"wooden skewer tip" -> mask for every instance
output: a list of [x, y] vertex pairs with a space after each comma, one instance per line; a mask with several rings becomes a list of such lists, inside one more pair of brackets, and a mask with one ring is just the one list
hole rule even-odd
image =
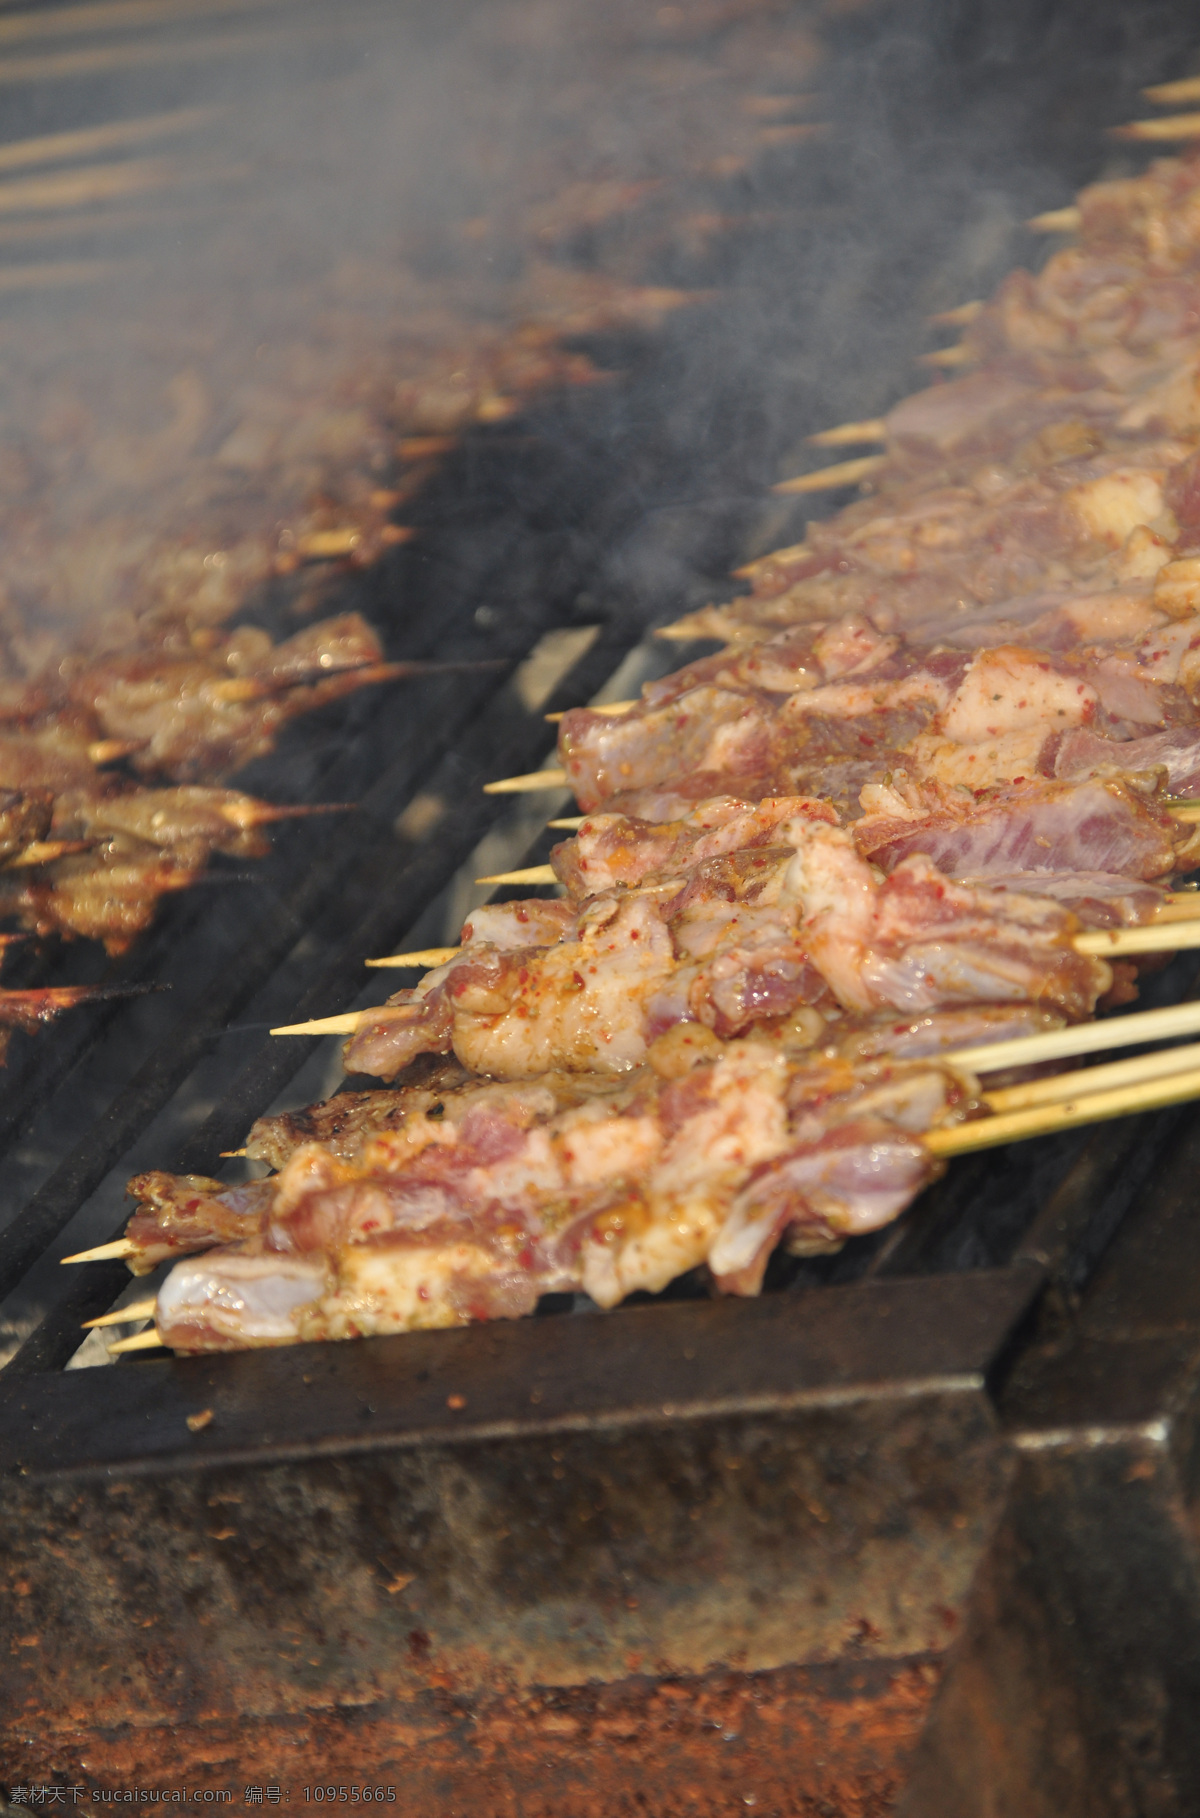
[[156, 1297], [152, 1296], [111, 1311], [97, 1318], [84, 1322], [83, 1329], [88, 1330], [123, 1324], [154, 1317], [157, 1305]]
[[1032, 231], [1042, 233], [1073, 233], [1078, 231], [1082, 225], [1082, 210], [1074, 204], [1059, 209], [1046, 211], [1028, 220], [1026, 224]]
[[887, 457], [881, 454], [868, 456], [837, 463], [829, 467], [776, 484], [771, 489], [773, 493], [783, 495], [798, 495], [836, 489], [858, 483], [872, 475], [885, 464]]
[[498, 780], [484, 785], [484, 794], [531, 793], [543, 789], [557, 789], [567, 785], [568, 779], [566, 771], [560, 768], [554, 768]]
[[121, 1340], [107, 1347], [109, 1356], [117, 1356], [127, 1353], [164, 1347], [164, 1341], [160, 1338], [156, 1329], [152, 1327]]
[[[586, 710], [604, 716], [619, 717], [625, 715], [641, 703], [635, 699], [608, 703], [589, 704]], [[565, 712], [555, 712], [544, 715], [544, 719], [549, 723], [560, 723], [565, 717]]]
[[888, 429], [885, 418], [848, 422], [806, 437], [808, 444], [819, 447], [835, 447], [887, 441]]
[[362, 1022], [374, 1013], [369, 1010], [343, 1013], [295, 1025], [281, 1026], [270, 1030], [271, 1036], [288, 1036], [330, 1034], [350, 1034], [355, 1032]]
[[958, 344], [932, 351], [919, 356], [919, 363], [936, 369], [953, 369], [973, 362], [977, 357], [970, 348], [962, 344]]
[[558, 883], [558, 878], [552, 867], [547, 864], [478, 878], [474, 881], [479, 885], [509, 885], [514, 884], [537, 885]]
[[1200, 100], [1200, 76], [1192, 76], [1148, 87], [1142, 90], [1143, 96], [1156, 104], [1173, 105], [1182, 102]]
[[1130, 122], [1112, 129], [1112, 136], [1125, 141], [1142, 142], [1165, 142], [1200, 138], [1200, 113], [1190, 113]]
[[448, 963], [462, 951], [460, 946], [427, 949], [409, 953], [365, 960], [365, 965], [370, 968], [395, 969], [431, 969]]
[[932, 325], [951, 327], [971, 325], [982, 313], [986, 304], [980, 299], [973, 299], [963, 304], [932, 315], [929, 320]]
[[62, 1265], [74, 1264], [127, 1258], [138, 1253], [139, 1246], [125, 1237], [61, 1259]]

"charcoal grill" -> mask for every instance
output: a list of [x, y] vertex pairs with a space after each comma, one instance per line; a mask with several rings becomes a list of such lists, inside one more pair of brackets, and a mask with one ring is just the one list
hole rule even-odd
[[[343, 1009], [362, 988], [362, 959], [434, 935], [429, 909], [506, 811], [480, 784], [546, 757], [545, 712], [590, 699], [616, 672], [672, 667], [689, 652], [645, 645], [647, 628], [713, 596], [732, 561], [787, 534], [759, 514], [762, 491], [801, 428], [879, 410], [913, 384], [905, 356], [924, 345], [922, 319], [1036, 253], [1011, 223], [1062, 199], [1098, 166], [1102, 126], [1131, 112], [1138, 84], [1184, 72], [1192, 27], [1177, 6], [1031, 4], [837, 9], [825, 21], [835, 133], [799, 167], [783, 159], [728, 198], [747, 221], [724, 265], [669, 274], [713, 285], [713, 300], [657, 339], [592, 349], [624, 376], [612, 388], [549, 399], [515, 426], [470, 435], [418, 508], [419, 539], [347, 587], [399, 656], [499, 657], [505, 666], [332, 708], [243, 780], [282, 799], [356, 799], [356, 816], [283, 831], [260, 874], [169, 903], [154, 935], [114, 975], [174, 989], [100, 1011], [14, 1052], [0, 1113], [9, 1221], [0, 1232], [0, 1284], [20, 1343], [0, 1379], [0, 1781], [24, 1785], [244, 1789], [393, 1786], [411, 1814], [884, 1814], [1091, 1818], [1200, 1810], [1196, 1395], [1200, 1310], [1192, 1187], [1200, 1157], [1200, 1120], [1183, 1108], [964, 1161], [896, 1227], [830, 1258], [774, 1265], [761, 1301], [712, 1303], [691, 1282], [601, 1319], [549, 1300], [529, 1322], [282, 1351], [69, 1370], [83, 1320], [109, 1307], [128, 1282], [118, 1264], [61, 1272], [57, 1256], [116, 1232], [124, 1177], [146, 1165], [209, 1173], [265, 1109], [311, 1097], [328, 1061], [314, 1042], [270, 1042], [268, 1024]], [[595, 628], [547, 648], [569, 657], [541, 699], [521, 666], [546, 635]], [[30, 961], [30, 982], [82, 977], [94, 955]], [[1184, 959], [1159, 976], [1146, 1002], [1197, 993]], [[934, 205], [896, 213], [905, 186]]]

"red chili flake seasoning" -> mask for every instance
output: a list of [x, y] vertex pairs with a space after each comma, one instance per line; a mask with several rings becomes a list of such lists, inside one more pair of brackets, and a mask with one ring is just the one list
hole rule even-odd
[[640, 932], [635, 929], [630, 931], [629, 937], [631, 941], [637, 941], [640, 937]]
[[578, 971], [573, 971], [572, 978], [577, 988], [581, 990], [585, 988], [585, 980]]

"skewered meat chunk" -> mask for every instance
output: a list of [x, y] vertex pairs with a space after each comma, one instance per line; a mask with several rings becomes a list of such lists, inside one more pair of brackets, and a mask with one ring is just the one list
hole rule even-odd
[[1145, 880], [1160, 879], [1197, 863], [1196, 829], [1175, 823], [1153, 796], [1112, 777], [1095, 777], [1080, 783], [1041, 782], [991, 789], [977, 796], [931, 783], [913, 784], [897, 780], [891, 787], [873, 786], [864, 791], [866, 813], [853, 829], [859, 852], [886, 871], [910, 854], [925, 853], [950, 877], [981, 877], [993, 872], [1098, 872]]
[[[415, 1106], [401, 1125], [366, 1141], [353, 1162], [337, 1159], [319, 1143], [299, 1146], [274, 1181], [258, 1235], [176, 1265], [159, 1296], [159, 1332], [179, 1350], [201, 1350], [447, 1325], [529, 1312], [541, 1292], [578, 1286], [606, 1307], [637, 1289], [659, 1290], [682, 1271], [707, 1262], [721, 1290], [758, 1293], [769, 1254], [783, 1238], [801, 1251], [839, 1246], [847, 1236], [889, 1222], [939, 1169], [919, 1139], [923, 1131], [959, 1120], [973, 1108], [973, 1081], [933, 1062], [794, 1061], [770, 1043], [724, 1043], [681, 1077], [663, 1079], [650, 1064], [627, 1080], [563, 1106], [561, 1089], [540, 1081], [512, 1087], [469, 1085], [443, 1095], [439, 1117]], [[170, 1195], [156, 1176], [158, 1204]]]
[[275, 647], [266, 634], [246, 627], [205, 650], [185, 653], [142, 651], [92, 665], [70, 686], [73, 701], [92, 715], [103, 736], [131, 742], [134, 767], [148, 775], [165, 773], [186, 782], [231, 771], [268, 751], [285, 721], [361, 686], [362, 674], [381, 660], [379, 641], [358, 614], [349, 614], [305, 630]]
[[155, 791], [113, 781], [88, 788], [70, 788], [53, 800], [45, 793], [20, 798], [28, 808], [15, 813], [14, 836], [27, 826], [54, 833], [52, 842], [26, 844], [13, 861], [24, 867], [0, 877], [0, 912], [36, 932], [97, 939], [112, 953], [122, 952], [152, 920], [161, 895], [191, 886], [204, 872], [213, 851], [244, 858], [261, 856], [270, 848], [261, 825], [299, 811], [275, 808], [237, 791], [187, 785]]
[[[795, 1017], [807, 1007], [914, 1011], [952, 1002], [1027, 1001], [1053, 1007], [1072, 1019], [1086, 1016], [1112, 983], [1108, 966], [1073, 952], [1073, 915], [1048, 897], [953, 883], [924, 856], [908, 857], [883, 880], [824, 806], [794, 799], [750, 805], [726, 799], [703, 805], [689, 820], [655, 826], [605, 815], [587, 823], [559, 866], [581, 893], [600, 883], [573, 911], [563, 904], [532, 933], [527, 909], [520, 945], [512, 905], [469, 924], [460, 956], [369, 1018], [346, 1045], [346, 1069], [391, 1079], [418, 1053], [453, 1051], [465, 1066], [503, 1078], [527, 1077], [555, 1069], [621, 1072], [641, 1064], [654, 1039], [675, 1024], [699, 1022], [726, 1040], [759, 1022]], [[637, 882], [627, 891], [616, 880], [619, 873]]]
[[128, 1263], [135, 1275], [147, 1274], [164, 1262], [188, 1253], [226, 1244], [257, 1234], [263, 1213], [270, 1202], [270, 1182], [256, 1181], [234, 1188], [202, 1176], [174, 1176], [156, 1170], [132, 1178], [127, 1189], [139, 1202], [138, 1210], [127, 1226], [126, 1237], [136, 1248]]
[[[720, 690], [703, 678], [681, 692], [651, 693], [620, 718], [583, 710], [565, 716], [559, 738], [565, 767], [585, 810], [609, 803], [647, 817], [675, 812], [678, 801], [728, 791], [747, 797], [805, 792], [825, 795], [819, 779], [849, 765], [858, 789], [900, 767], [913, 776], [976, 789], [1055, 773], [1061, 755], [1067, 766], [1083, 732], [1092, 735], [1091, 763], [1133, 772], [1200, 737], [1200, 715], [1193, 699], [1200, 681], [1200, 619], [1191, 613], [1171, 623], [1162, 613], [1137, 613], [1150, 597], [1121, 594], [1035, 602], [1038, 613], [1023, 624], [991, 622], [988, 632], [1020, 632], [1020, 641], [988, 644], [967, 637], [968, 651], [881, 639], [878, 664], [848, 680], [822, 681], [812, 640], [808, 641], [802, 686], [783, 692], [796, 675], [771, 655], [800, 648], [791, 634], [710, 660], [723, 665]], [[1144, 740], [1171, 735], [1161, 751], [1143, 751]], [[853, 618], [827, 628], [828, 633], [857, 630]], [[765, 675], [777, 692], [769, 694], [759, 685]], [[680, 674], [691, 681], [703, 664]]]

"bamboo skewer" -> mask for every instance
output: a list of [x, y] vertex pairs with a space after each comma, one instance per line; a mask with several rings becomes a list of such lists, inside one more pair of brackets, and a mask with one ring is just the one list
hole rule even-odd
[[97, 1246], [91, 1249], [62, 1258], [60, 1262], [64, 1265], [99, 1261], [124, 1259], [137, 1253], [138, 1246], [126, 1238], [122, 1238]]
[[1080, 1072], [1069, 1072], [1012, 1087], [984, 1093], [984, 1100], [993, 1112], [1002, 1113], [1075, 1099], [1082, 1093], [1113, 1090], [1200, 1069], [1200, 1042], [1087, 1069]]
[[976, 1073], [988, 1073], [1102, 1051], [1171, 1040], [1184, 1035], [1200, 1034], [1200, 1000], [1161, 1009], [1108, 1018], [1041, 1034], [968, 1047], [947, 1053], [943, 1058]]
[[409, 968], [434, 968], [447, 963], [462, 951], [461, 946], [448, 946], [365, 960], [365, 966], [372, 968], [404, 969]]
[[368, 1009], [360, 1011], [341, 1013], [300, 1024], [276, 1027], [269, 1030], [272, 1036], [288, 1035], [353, 1034], [362, 1022], [378, 1012]]
[[1171, 105], [1200, 99], [1200, 76], [1193, 76], [1145, 88], [1142, 92], [1145, 97], [1156, 104]]
[[1161, 1108], [1200, 1096], [1200, 1068], [1195, 1067], [1165, 1079], [1151, 1080], [1113, 1090], [1087, 1091], [1058, 1103], [993, 1114], [987, 1118], [931, 1132], [921, 1139], [935, 1155], [947, 1157], [1144, 1111]]
[[848, 422], [806, 437], [809, 444], [820, 447], [836, 447], [886, 441], [888, 433], [886, 418]]
[[280, 0], [204, 0], [93, 0], [89, 3], [20, 12], [0, 20], [0, 43], [110, 31], [133, 30], [192, 21], [201, 26], [213, 17], [228, 14], [247, 14], [263, 10], [264, 4], [280, 4]]
[[1151, 142], [1182, 140], [1200, 138], [1200, 113], [1188, 113], [1132, 122], [1111, 129], [1112, 136], [1126, 141]]
[[1078, 953], [1102, 957], [1149, 953], [1171, 950], [1185, 950], [1200, 947], [1200, 919], [1190, 918], [1171, 924], [1168, 919], [1169, 932], [1163, 933], [1161, 924], [1152, 923], [1134, 927], [1090, 931], [1073, 937], [1071, 944]]
[[558, 830], [578, 831], [584, 824], [588, 817], [584, 816], [557, 818], [546, 822], [547, 827]]
[[154, 1318], [158, 1301], [155, 1295], [145, 1299], [114, 1310], [97, 1318], [84, 1322], [84, 1329], [87, 1330], [134, 1322], [139, 1319]]
[[[87, 158], [95, 154], [189, 131], [212, 121], [220, 110], [210, 106], [194, 106], [129, 120], [117, 120], [98, 126], [27, 138], [0, 145], [0, 171]], [[6, 22], [0, 19], [0, 34]]]
[[119, 1341], [107, 1347], [109, 1356], [117, 1356], [122, 1354], [155, 1348], [164, 1348], [164, 1341], [160, 1338], [156, 1329], [152, 1327]]
[[557, 883], [559, 880], [551, 865], [546, 864], [478, 878], [474, 881], [480, 885], [511, 885], [516, 884], [537, 885]]
[[1059, 209], [1046, 211], [1028, 220], [1026, 224], [1032, 231], [1043, 233], [1073, 233], [1078, 231], [1082, 225], [1082, 210], [1076, 205], [1069, 205]]
[[95, 164], [44, 176], [21, 178], [0, 183], [0, 213], [85, 208], [115, 197], [131, 196], [184, 184], [220, 180], [245, 174], [244, 169], [232, 166], [205, 169], [181, 158], [160, 158], [127, 159], [107, 164]]
[[1179, 895], [1169, 894], [1153, 913], [1151, 920], [1154, 924], [1190, 921], [1200, 915], [1200, 893], [1188, 892]]
[[775, 484], [771, 489], [772, 493], [785, 495], [804, 494], [835, 489], [857, 483], [867, 478], [885, 464], [887, 455], [871, 455], [838, 463], [817, 471]]
[[967, 345], [958, 344], [919, 355], [919, 363], [936, 368], [956, 368], [973, 362], [977, 357]]
[[561, 788], [568, 784], [567, 772], [560, 768], [551, 768], [540, 771], [498, 780], [484, 785], [484, 794], [506, 794], [531, 793], [542, 789]]
[[982, 313], [985, 307], [984, 300], [974, 299], [953, 308], [936, 313], [929, 318], [930, 323], [939, 326], [967, 326], [974, 322]]
[[[624, 715], [641, 703], [639, 700], [627, 700], [615, 702], [588, 705], [586, 710], [604, 716], [618, 717]], [[559, 723], [565, 716], [565, 712], [560, 711], [544, 714], [544, 719], [550, 723]]]
[[90, 840], [57, 840], [53, 841], [34, 841], [13, 856], [1, 862], [4, 870], [32, 867], [50, 862], [61, 857], [88, 849], [94, 842]]

